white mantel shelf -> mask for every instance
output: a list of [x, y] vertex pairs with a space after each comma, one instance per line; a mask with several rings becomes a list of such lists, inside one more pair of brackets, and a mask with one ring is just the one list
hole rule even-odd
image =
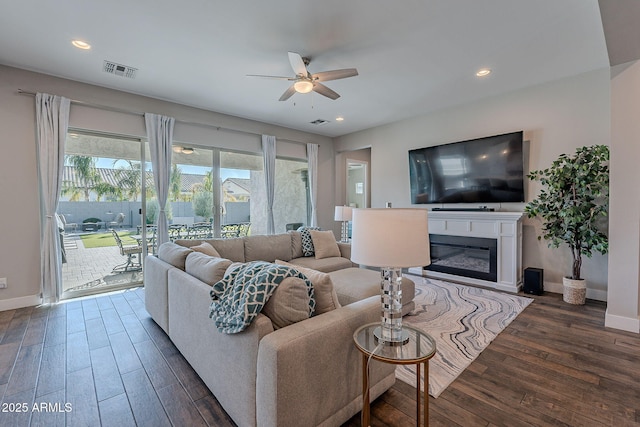
[[498, 290], [515, 293], [520, 292], [522, 285], [522, 212], [482, 211], [429, 211], [428, 217], [430, 234], [486, 238], [497, 239], [497, 281], [495, 282], [427, 270], [418, 267], [410, 269], [411, 273], [422, 275], [429, 277], [440, 278], [492, 288]]

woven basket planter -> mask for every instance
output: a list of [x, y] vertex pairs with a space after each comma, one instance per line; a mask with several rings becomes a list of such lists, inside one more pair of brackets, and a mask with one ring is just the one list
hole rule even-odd
[[586, 300], [586, 280], [582, 279], [580, 280], [576, 280], [564, 277], [563, 280], [563, 300], [569, 304], [578, 305], [584, 305]]

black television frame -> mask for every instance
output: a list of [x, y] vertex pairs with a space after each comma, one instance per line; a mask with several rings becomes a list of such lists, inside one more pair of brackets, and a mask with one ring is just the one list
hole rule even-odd
[[[409, 173], [411, 197], [411, 204], [470, 204], [521, 203], [525, 202], [525, 187], [524, 131], [507, 133], [409, 150]], [[493, 150], [492, 154], [497, 155], [496, 146], [513, 145], [515, 149], [505, 153], [512, 157], [499, 163], [502, 167], [497, 175], [489, 173], [490, 166], [484, 176], [478, 172], [483, 170], [478, 159], [470, 162], [473, 156], [484, 150]], [[462, 158], [470, 172], [462, 173], [456, 178], [446, 177], [442, 170], [442, 158], [455, 151], [465, 154]], [[445, 182], [455, 180], [464, 181], [469, 180], [473, 185], [461, 184], [461, 187], [442, 188]]]

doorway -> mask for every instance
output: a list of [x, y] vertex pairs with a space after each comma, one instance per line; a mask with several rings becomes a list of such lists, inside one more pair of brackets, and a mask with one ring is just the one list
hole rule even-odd
[[369, 203], [368, 196], [369, 189], [368, 180], [368, 162], [363, 160], [347, 159], [346, 162], [346, 205], [355, 208], [367, 208]]

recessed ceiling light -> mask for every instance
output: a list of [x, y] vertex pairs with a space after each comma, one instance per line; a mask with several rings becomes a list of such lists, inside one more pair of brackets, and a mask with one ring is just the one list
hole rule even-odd
[[476, 72], [476, 76], [479, 77], [484, 77], [490, 74], [491, 73], [491, 69], [487, 68], [482, 68]]
[[344, 117], [340, 116], [337, 116], [335, 120], [339, 122], [344, 121]]
[[88, 43], [81, 40], [74, 40], [71, 42], [73, 46], [80, 49], [87, 50], [91, 49], [91, 45]]

